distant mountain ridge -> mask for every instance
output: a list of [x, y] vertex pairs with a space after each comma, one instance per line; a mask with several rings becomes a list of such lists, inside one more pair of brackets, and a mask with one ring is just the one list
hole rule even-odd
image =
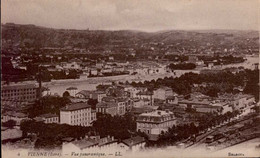
[[60, 29], [55, 29], [43, 27], [32, 25], [24, 25], [9, 23], [5, 24], [2, 24], [2, 44], [3, 48], [16, 46], [19, 47], [27, 46], [32, 47], [70, 47], [85, 48], [118, 44], [123, 45], [131, 45], [142, 42], [163, 42], [168, 44], [185, 43], [189, 43], [197, 45], [209, 42], [210, 43], [217, 44], [222, 42], [232, 43], [236, 42], [241, 43], [247, 39], [251, 41], [251, 43], [258, 45], [259, 43], [259, 35], [258, 31], [250, 31], [228, 30], [195, 30], [191, 31], [177, 30], [170, 30], [154, 32], [145, 32], [134, 30], [120, 30], [116, 31], [98, 30], [82, 30]]

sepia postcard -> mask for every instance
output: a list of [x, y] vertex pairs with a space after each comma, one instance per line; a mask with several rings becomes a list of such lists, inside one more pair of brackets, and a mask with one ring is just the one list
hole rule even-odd
[[259, 57], [259, 12], [260, 0], [1, 0], [1, 7], [1, 154], [3, 158], [153, 158], [235, 158], [260, 157], [260, 146]]

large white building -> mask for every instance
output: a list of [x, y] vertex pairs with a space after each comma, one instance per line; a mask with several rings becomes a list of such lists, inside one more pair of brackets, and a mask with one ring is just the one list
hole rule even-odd
[[92, 126], [92, 122], [96, 120], [96, 111], [90, 108], [92, 107], [86, 103], [72, 103], [74, 104], [67, 105], [64, 107], [60, 109], [60, 123], [63, 124], [75, 125], [82, 126]]
[[165, 111], [164, 111], [159, 110], [155, 111], [147, 113], [143, 113], [139, 115], [136, 121], [137, 123], [137, 131], [145, 132], [147, 134], [157, 135], [161, 134], [162, 130], [164, 132], [168, 131], [168, 128], [173, 127], [171, 126], [176, 125], [176, 121], [175, 117], [173, 113], [167, 110]]

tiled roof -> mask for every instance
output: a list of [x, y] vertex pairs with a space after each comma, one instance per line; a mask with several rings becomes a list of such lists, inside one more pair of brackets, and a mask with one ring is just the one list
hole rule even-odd
[[148, 113], [143, 113], [138, 116], [137, 121], [140, 122], [148, 122], [159, 123], [164, 122], [175, 119], [175, 117], [173, 113], [169, 111], [167, 111], [155, 110], [157, 111], [153, 111]]
[[5, 113], [2, 115], [6, 115], [20, 118], [25, 118], [29, 115], [27, 115], [23, 113], [17, 112], [9, 111]]
[[104, 98], [103, 96], [102, 101], [107, 102], [112, 102], [113, 101], [114, 103], [116, 98], [115, 97], [107, 96], [105, 97]]
[[93, 91], [93, 93], [98, 94], [105, 94], [105, 92], [103, 91]]
[[77, 88], [75, 87], [70, 87], [65, 90], [77, 90]]
[[112, 143], [119, 141], [118, 140], [111, 137], [104, 137], [106, 138], [102, 138], [98, 140], [98, 141], [99, 144], [97, 145], [101, 146]]
[[98, 145], [98, 142], [92, 139], [88, 138], [88, 139], [77, 140], [72, 142], [72, 143], [81, 149], [83, 149], [93, 146]]
[[101, 102], [97, 104], [96, 107], [98, 108], [103, 107], [104, 108], [115, 107], [118, 105], [114, 102]]
[[16, 84], [12, 85], [1, 85], [1, 89], [2, 88], [1, 90], [10, 90], [23, 89], [28, 89], [37, 88], [35, 84]]
[[188, 104], [197, 104], [204, 105], [202, 104], [207, 105], [208, 105], [212, 102], [205, 100], [200, 100], [202, 101], [195, 99], [191, 99], [193, 100], [180, 100], [179, 103]]
[[41, 117], [46, 118], [59, 117], [59, 116], [55, 114], [47, 113], [48, 114], [43, 114], [38, 117]]
[[121, 141], [128, 146], [131, 146], [139, 144], [145, 142], [145, 139], [143, 137], [138, 136], [134, 137], [127, 139]]
[[169, 96], [165, 99], [169, 100], [173, 100], [177, 97], [175, 96]]
[[117, 98], [117, 102], [125, 102], [129, 99], [126, 98]]
[[87, 98], [89, 98], [89, 97], [91, 93], [91, 91], [83, 90], [79, 92], [75, 95], [79, 94], [83, 95]]
[[141, 91], [136, 94], [138, 95], [153, 95], [153, 92], [147, 91]]
[[91, 108], [91, 106], [86, 103], [75, 103], [73, 104], [67, 105], [59, 110], [63, 111], [73, 111], [82, 109]]

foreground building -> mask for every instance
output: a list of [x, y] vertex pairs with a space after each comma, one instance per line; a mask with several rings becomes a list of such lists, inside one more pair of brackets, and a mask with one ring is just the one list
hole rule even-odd
[[176, 121], [175, 117], [173, 113], [167, 110], [165, 111], [158, 110], [151, 112], [147, 113], [143, 113], [139, 115], [136, 121], [137, 123], [137, 131], [145, 132], [146, 134], [157, 135], [162, 134], [160, 133], [164, 132], [168, 131], [168, 128], [173, 127], [171, 126], [176, 125]]
[[137, 137], [132, 137], [121, 141], [118, 145], [119, 145], [120, 149], [128, 151], [131, 150], [133, 152], [139, 151], [141, 149], [145, 148], [145, 146], [146, 142], [144, 138], [140, 136], [135, 136]]
[[75, 125], [82, 126], [92, 126], [92, 122], [96, 120], [96, 111], [91, 108], [91, 106], [86, 103], [72, 103], [74, 104], [67, 105], [64, 107], [60, 109], [60, 123], [63, 124]]
[[71, 154], [71, 151], [76, 152], [87, 152], [97, 150], [109, 150], [114, 149], [116, 148], [118, 144], [118, 140], [113, 137], [108, 136], [106, 137], [100, 138], [100, 136], [89, 136], [91, 137], [86, 136], [88, 137], [78, 140], [74, 140], [70, 142], [64, 142], [62, 146], [62, 150], [63, 154]]

